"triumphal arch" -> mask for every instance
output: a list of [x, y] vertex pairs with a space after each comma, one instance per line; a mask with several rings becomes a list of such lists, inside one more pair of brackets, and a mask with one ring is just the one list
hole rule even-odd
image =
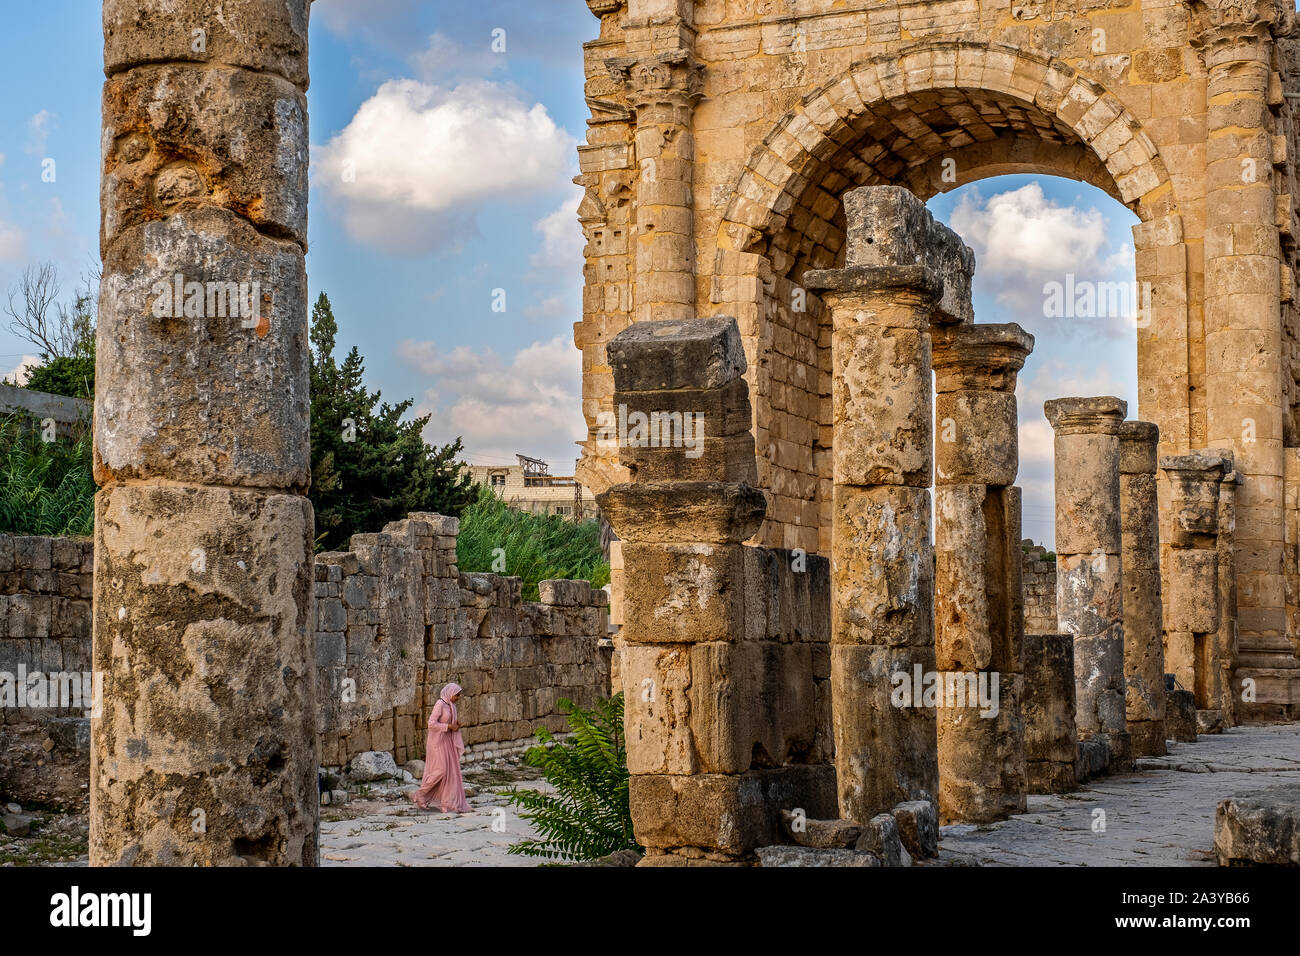
[[[923, 200], [960, 185], [1004, 173], [1052, 174], [1093, 184], [1119, 200], [1141, 220], [1134, 228], [1138, 288], [1145, 291], [1137, 323], [1140, 418], [1158, 425], [1161, 457], [1208, 449], [1230, 451], [1244, 480], [1237, 498], [1235, 556], [1238, 622], [1235, 677], [1255, 682], [1241, 716], [1265, 718], [1300, 714], [1300, 566], [1296, 563], [1300, 498], [1300, 334], [1296, 301], [1296, 104], [1300, 99], [1300, 42], [1291, 5], [1270, 0], [587, 0], [600, 34], [585, 46], [586, 97], [592, 113], [577, 182], [586, 189], [579, 214], [587, 240], [583, 316], [574, 337], [584, 356], [584, 412], [590, 429], [579, 466], [581, 480], [597, 493], [629, 478], [617, 450], [597, 438], [615, 395], [606, 344], [630, 323], [734, 315], [744, 343], [759, 483], [769, 501], [755, 544], [829, 555], [832, 520], [832, 382], [830, 309], [804, 282], [806, 273], [843, 267], [847, 240], [842, 195], [858, 186], [903, 185]], [[1171, 496], [1162, 478], [1161, 536], [1168, 550]]]

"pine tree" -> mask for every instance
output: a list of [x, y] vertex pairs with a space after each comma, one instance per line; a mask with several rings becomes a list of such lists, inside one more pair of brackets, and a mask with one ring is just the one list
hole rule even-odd
[[310, 497], [314, 506], [317, 542], [327, 550], [345, 546], [352, 533], [382, 530], [383, 525], [412, 511], [428, 511], [455, 516], [475, 498], [468, 472], [461, 475], [458, 460], [463, 448], [460, 438], [438, 449], [425, 443], [422, 433], [431, 416], [402, 420], [414, 401], [409, 399], [394, 405], [381, 401], [381, 392], [369, 392], [364, 385], [364, 360], [354, 346], [339, 365], [334, 357], [338, 327], [327, 295], [322, 292], [313, 308], [311, 323], [311, 440], [313, 476]]

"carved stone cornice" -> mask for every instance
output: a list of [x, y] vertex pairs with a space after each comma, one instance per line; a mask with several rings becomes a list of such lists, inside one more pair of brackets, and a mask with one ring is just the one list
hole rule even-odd
[[615, 13], [621, 9], [624, 5], [624, 0], [586, 0], [587, 5], [592, 14], [599, 18], [609, 14]]
[[703, 96], [704, 65], [686, 50], [679, 49], [647, 57], [624, 57], [612, 58], [605, 61], [609, 74], [624, 91], [629, 103], [637, 108], [656, 103], [663, 103], [677, 106], [693, 104]]

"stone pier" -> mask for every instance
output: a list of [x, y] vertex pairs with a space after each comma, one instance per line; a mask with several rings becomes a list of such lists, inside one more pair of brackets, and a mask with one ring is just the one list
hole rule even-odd
[[1044, 411], [1055, 432], [1055, 527], [1057, 558], [1057, 604], [1059, 632], [1073, 635], [1076, 688], [1076, 723], [1080, 740], [1101, 739], [1109, 749], [1109, 768], [1122, 771], [1132, 766], [1131, 745], [1126, 726], [1126, 709], [1119, 466], [1119, 431], [1128, 409], [1125, 401], [1108, 396], [1091, 398], [1059, 398], [1045, 403]]
[[[752, 485], [756, 465], [743, 349], [734, 318], [712, 318], [635, 324], [610, 341], [608, 352], [616, 383], [615, 397], [633, 422], [640, 414], [661, 424], [657, 442], [643, 442], [630, 430], [619, 452], [634, 481], [611, 486], [597, 500], [624, 545], [626, 616], [618, 662], [625, 697], [630, 804], [636, 838], [646, 849], [646, 866], [714, 865], [749, 862], [755, 849], [780, 842], [780, 812], [800, 810], [812, 819], [835, 816], [834, 774], [829, 759], [828, 655], [829, 569], [825, 558], [744, 546], [766, 514], [765, 496]], [[692, 444], [671, 440], [680, 422]]]
[[97, 336], [94, 467], [96, 482], [93, 660], [105, 681], [103, 714], [92, 719], [90, 859], [94, 865], [316, 865], [318, 843], [312, 590], [313, 517], [309, 501], [309, 360], [305, 270], [308, 146], [308, 1], [250, 0], [217, 12], [207, 3], [106, 0], [101, 185], [103, 270]]
[[905, 190], [882, 186], [851, 191], [844, 200], [849, 233], [846, 268], [807, 273], [804, 283], [827, 303], [832, 312], [833, 463], [831, 675], [840, 817], [862, 823], [904, 801], [938, 799], [938, 771], [934, 699], [917, 699], [924, 675], [934, 673], [934, 555], [930, 531], [933, 399], [930, 324], [969, 320], [969, 283], [974, 257], [955, 234], [935, 222], [919, 199]]
[[[931, 332], [936, 387], [935, 528], [936, 575], [935, 648], [937, 670], [966, 678], [964, 700], [941, 700], [936, 712], [940, 782], [939, 807], [941, 822], [987, 823], [1026, 810], [1026, 785], [1022, 658], [1024, 623], [1022, 600], [1020, 538], [1021, 516], [1020, 489], [1013, 486], [1018, 470], [1017, 376], [1033, 346], [1033, 338], [1016, 324], [943, 326]], [[981, 710], [969, 692], [981, 682], [992, 690], [997, 707]]]
[[1223, 603], [1231, 594], [1231, 574], [1221, 565], [1225, 543], [1221, 541], [1221, 511], [1232, 508], [1236, 477], [1229, 458], [1217, 450], [1161, 458], [1160, 464], [1171, 484], [1171, 531], [1169, 561], [1169, 618], [1165, 626], [1165, 650], [1167, 666], [1184, 689], [1192, 692], [1198, 713], [1198, 726], [1214, 730], [1232, 722], [1234, 707], [1231, 683], [1234, 647], [1232, 621], [1224, 622]]
[[1123, 576], [1124, 666], [1126, 693], [1126, 721], [1134, 757], [1166, 755], [1165, 692], [1159, 525], [1156, 477], [1159, 430], [1152, 422], [1126, 421], [1120, 427], [1120, 457], [1121, 553]]

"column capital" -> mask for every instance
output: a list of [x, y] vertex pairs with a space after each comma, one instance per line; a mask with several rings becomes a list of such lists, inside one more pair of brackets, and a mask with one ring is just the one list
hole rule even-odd
[[1014, 393], [1018, 374], [1034, 346], [1035, 338], [1016, 323], [960, 325], [936, 327], [931, 330], [933, 365], [938, 393], [966, 390], [983, 390]]
[[1193, 12], [1191, 43], [1194, 47], [1202, 47], [1219, 62], [1229, 62], [1233, 57], [1224, 55], [1236, 50], [1249, 59], [1254, 59], [1253, 53], [1259, 45], [1273, 38], [1291, 35], [1295, 24], [1295, 11], [1279, 0], [1185, 0]]
[[1044, 404], [1044, 412], [1049, 422], [1057, 434], [1108, 434], [1117, 435], [1127, 414], [1127, 402], [1113, 396], [1094, 397], [1069, 397], [1050, 400]]
[[[836, 319], [836, 326], [853, 324], [903, 326], [925, 329], [929, 327], [932, 312], [942, 299], [944, 292], [944, 282], [936, 272], [922, 265], [852, 266], [840, 269], [808, 271], [802, 281], [805, 288], [818, 294], [837, 316], [846, 316], [853, 309], [852, 321]], [[880, 311], [880, 306], [891, 304], [913, 308], [915, 315], [905, 318], [900, 316], [895, 309]]]
[[629, 103], [638, 109], [651, 105], [692, 106], [703, 97], [704, 65], [687, 49], [676, 49], [645, 57], [619, 57], [607, 59], [605, 64], [610, 76], [624, 91]]

